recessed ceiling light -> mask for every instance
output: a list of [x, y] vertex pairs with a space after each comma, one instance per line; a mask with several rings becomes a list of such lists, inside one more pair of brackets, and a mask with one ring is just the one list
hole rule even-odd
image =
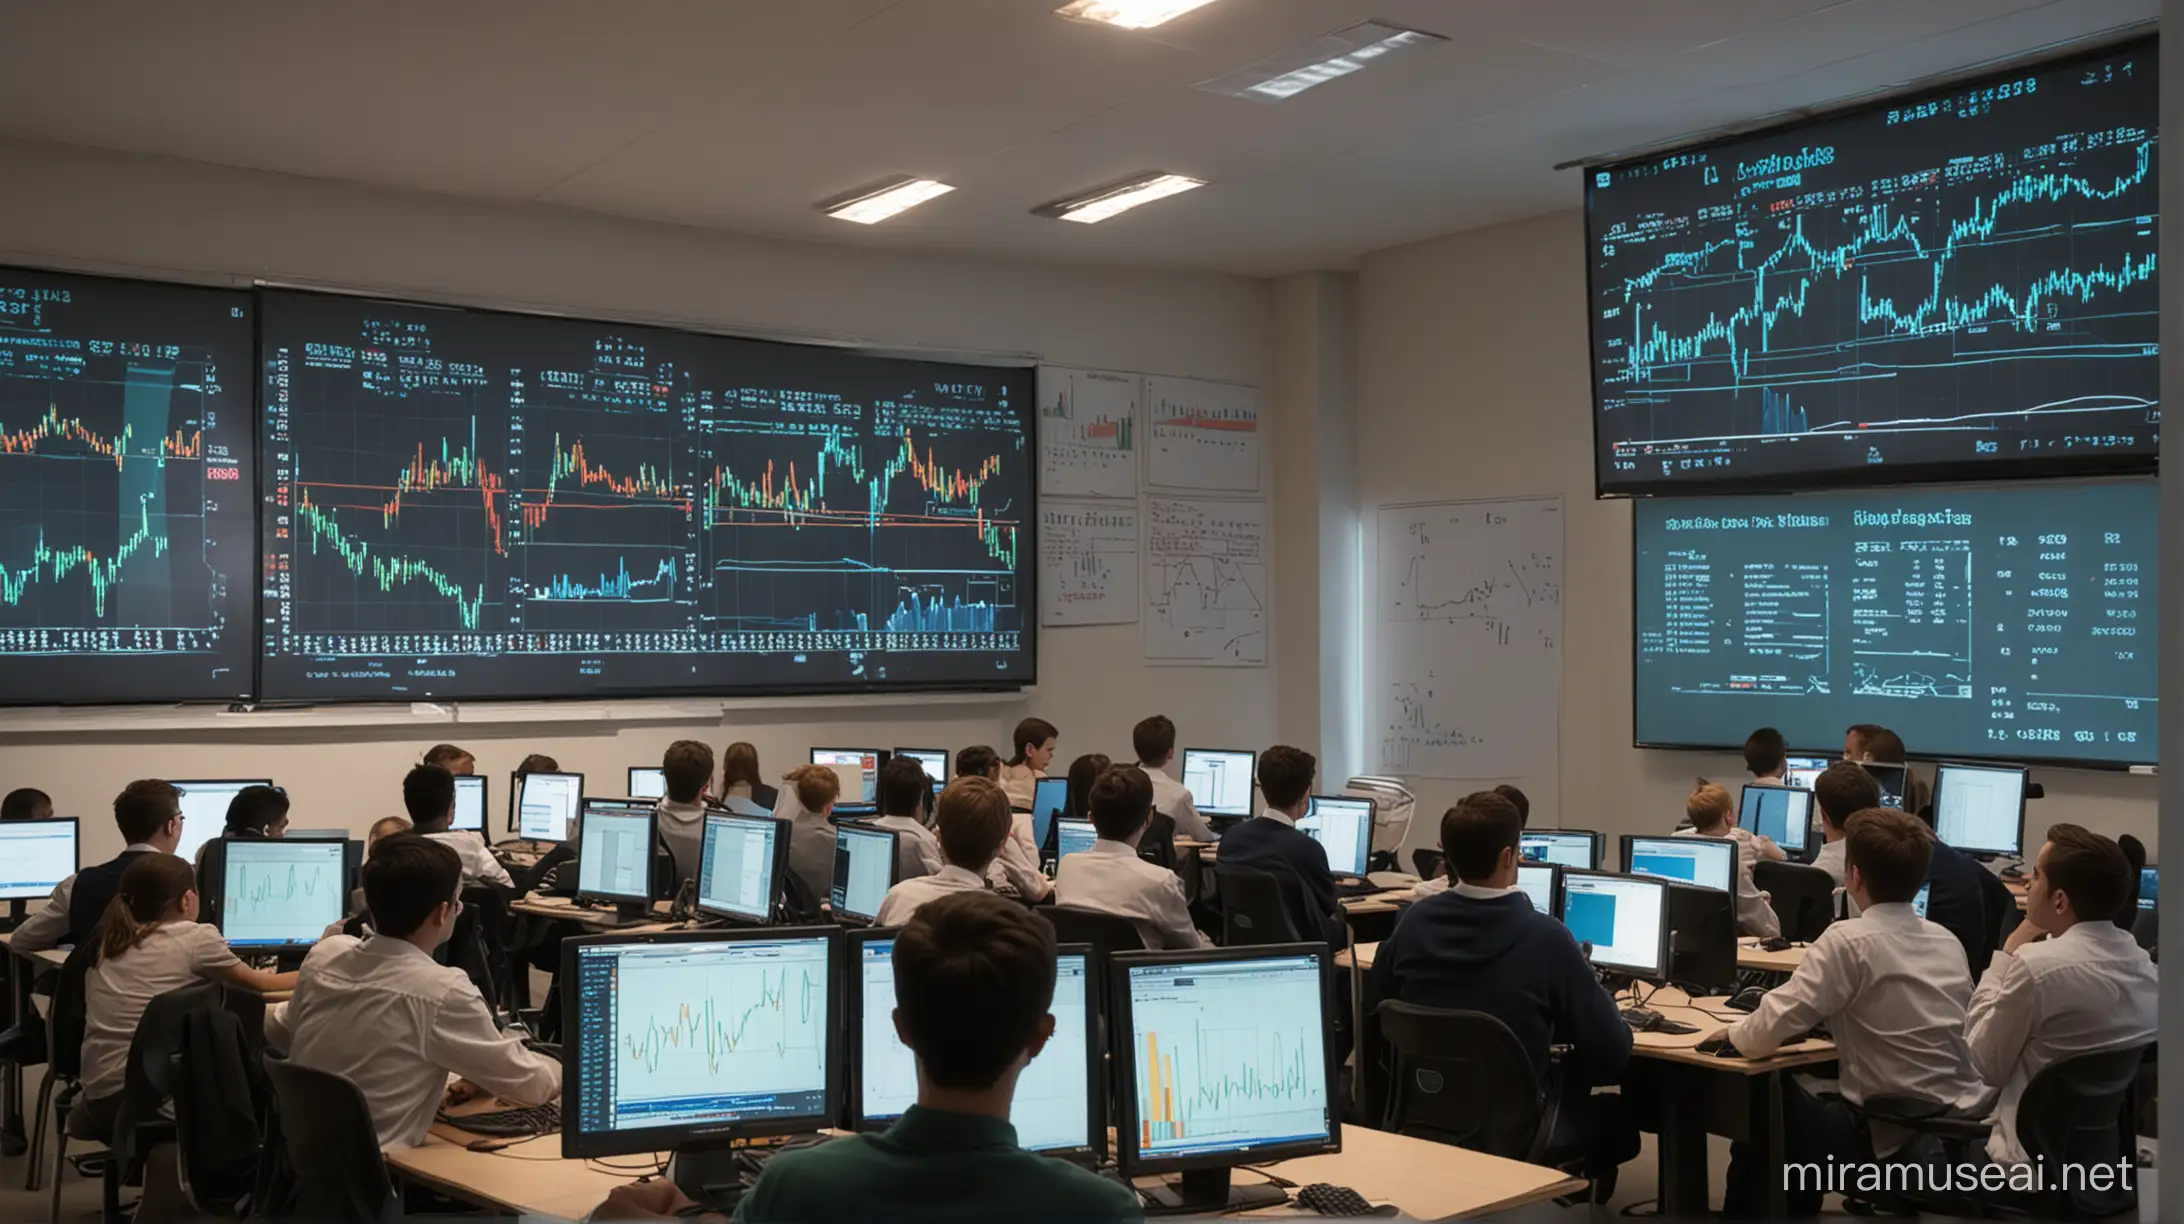
[[1058, 15], [1074, 19], [1109, 24], [1126, 29], [1143, 29], [1155, 27], [1213, 2], [1213, 0], [1075, 0], [1056, 10]]
[[866, 225], [875, 224], [954, 190], [951, 185], [929, 179], [904, 177], [822, 203], [819, 208], [829, 216]]
[[1204, 181], [1185, 176], [1165, 173], [1153, 173], [1133, 177], [1084, 195], [1043, 205], [1032, 210], [1037, 215], [1086, 224], [1099, 222], [1138, 206], [1203, 186]]
[[1369, 21], [1334, 32], [1297, 51], [1267, 59], [1238, 72], [1197, 85], [1198, 89], [1260, 101], [1282, 101], [1313, 87], [1365, 69], [1399, 53], [1428, 47], [1448, 41], [1444, 36], [1378, 21]]

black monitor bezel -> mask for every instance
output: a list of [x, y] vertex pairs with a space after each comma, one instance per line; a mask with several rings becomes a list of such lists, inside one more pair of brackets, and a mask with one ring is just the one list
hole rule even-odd
[[563, 837], [558, 839], [529, 837], [523, 834], [520, 821], [521, 799], [525, 784], [530, 777], [545, 776], [574, 778], [576, 784], [575, 789], [579, 799], [578, 811], [571, 824], [580, 823], [583, 803], [589, 798], [585, 793], [585, 775], [580, 772], [539, 770], [528, 773], [513, 774], [509, 797], [508, 831], [520, 839], [535, 842], [566, 843], [569, 829], [565, 828]]
[[[1581, 874], [1593, 877], [1634, 881], [1661, 890], [1661, 920], [1657, 923], [1655, 957], [1655, 969], [1643, 971], [1629, 966], [1593, 961], [1596, 967], [1625, 977], [1653, 981], [1662, 981], [1670, 965], [1668, 897], [1667, 891], [1672, 881], [1618, 872], [1588, 871]], [[1568, 893], [1566, 889], [1557, 893], [1557, 912], [1553, 916], [1567, 928], [1565, 905]]]
[[[665, 801], [668, 797], [665, 790], [664, 769], [660, 766], [629, 765], [625, 767], [625, 796], [632, 799], [649, 799], [655, 802]], [[635, 775], [641, 771], [663, 774], [662, 793], [658, 796], [640, 796], [635, 793]]]
[[[623, 806], [639, 804], [644, 801], [613, 797], [583, 796], [580, 801], [577, 829], [577, 899], [583, 901], [650, 905], [659, 900], [655, 859], [660, 848], [659, 821], [657, 809], [649, 809], [643, 814], [647, 824], [647, 858], [645, 870], [646, 891], [643, 897], [613, 893], [585, 888], [584, 881], [583, 831], [589, 823], [590, 808], [595, 804]], [[615, 815], [636, 816], [635, 812], [622, 812]]]
[[1308, 806], [1305, 818], [1310, 819], [1316, 812], [1317, 805], [1323, 800], [1345, 803], [1363, 803], [1367, 808], [1366, 837], [1363, 848], [1362, 861], [1354, 871], [1347, 871], [1330, 863], [1330, 867], [1339, 876], [1349, 876], [1361, 878], [1368, 874], [1368, 869], [1373, 853], [1373, 845], [1378, 819], [1378, 801], [1370, 797], [1339, 794], [1315, 794], [1308, 797]]
[[[783, 877], [788, 868], [790, 841], [793, 835], [793, 820], [771, 816], [762, 817], [721, 809], [708, 809], [702, 816], [699, 864], [693, 891], [693, 908], [702, 915], [735, 925], [765, 926], [779, 909], [783, 890]], [[759, 918], [707, 904], [703, 884], [705, 866], [709, 859], [706, 849], [712, 838], [713, 821], [717, 818], [724, 821], [771, 822], [775, 827], [774, 850], [767, 913]]]
[[[1587, 838], [1590, 844], [1590, 860], [1583, 870], [1599, 870], [1604, 858], [1604, 833], [1596, 830], [1553, 828], [1526, 828], [1520, 831], [1520, 844], [1519, 857], [1522, 861], [1521, 841], [1524, 836], [1540, 835], [1577, 836], [1581, 835]], [[1567, 868], [1567, 864], [1555, 864]]]
[[1786, 785], [1746, 784], [1739, 791], [1738, 824], [1755, 835], [1759, 834], [1756, 818], [1750, 823], [1746, 824], [1747, 810], [1755, 797], [1764, 799], [1764, 794], [1754, 796], [1756, 792], [1781, 791], [1803, 796], [1805, 807], [1804, 820], [1799, 824], [1800, 840], [1794, 844], [1778, 840], [1777, 844], [1794, 858], [1807, 850], [1812, 836], [1811, 824], [1817, 809], [1816, 792], [1803, 788]]
[[1542, 912], [1544, 916], [1555, 917], [1560, 910], [1564, 873], [1569, 869], [1559, 864], [1521, 860], [1516, 865], [1520, 873], [1526, 868], [1546, 869], [1550, 874], [1549, 895], [1549, 908]]
[[[348, 838], [231, 838], [224, 835], [213, 840], [228, 843], [222, 854], [222, 871], [218, 880], [198, 879], [201, 907], [209, 912], [211, 923], [226, 942], [226, 908], [227, 876], [236, 866], [231, 849], [236, 845], [263, 846], [336, 846], [342, 848], [342, 864], [343, 890], [337, 899], [334, 921], [338, 923], [346, 916], [348, 908], [349, 847], [353, 844]], [[228, 945], [250, 956], [275, 955], [311, 949], [324, 937], [322, 926], [320, 934], [307, 939], [265, 944]]]
[[1246, 802], [1246, 810], [1240, 813], [1210, 808], [1201, 803], [1198, 796], [1192, 795], [1193, 806], [1202, 816], [1247, 819], [1256, 815], [1254, 799], [1258, 796], [1256, 769], [1260, 753], [1256, 750], [1199, 747], [1183, 749], [1176, 759], [1179, 775], [1187, 778], [1189, 757], [1194, 753], [1233, 755], [1244, 755], [1250, 758], [1248, 769], [1251, 781], [1251, 793]]
[[1639, 840], [1677, 844], [1695, 843], [1703, 845], [1710, 843], [1728, 850], [1729, 866], [1727, 886], [1721, 891], [1736, 895], [1740, 865], [1740, 849], [1734, 841], [1724, 838], [1712, 838], [1701, 836], [1681, 837], [1646, 834], [1623, 834], [1620, 838], [1620, 874], [1649, 879], [1661, 879], [1698, 888], [1709, 888], [1709, 885], [1635, 872], [1633, 867], [1635, 843]]
[[900, 832], [857, 821], [848, 821], [834, 824], [834, 872], [830, 872], [827, 902], [829, 909], [837, 918], [863, 923], [870, 923], [877, 920], [878, 909], [884, 906], [884, 892], [881, 905], [868, 915], [845, 909], [835, 903], [833, 877], [837, 873], [843, 850], [843, 836], [847, 833], [881, 836], [886, 837], [889, 848], [889, 891], [901, 881]]
[[[65, 824], [69, 827], [73, 865], [63, 880], [70, 877], [82, 869], [82, 831], [80, 817], [50, 817], [39, 821], [6, 822], [0, 825], [0, 830], [27, 828], [42, 830]], [[34, 892], [10, 893], [0, 888], [0, 901], [28, 901], [49, 898], [61, 880]]]
[[458, 824], [450, 823], [450, 831], [474, 832], [483, 840], [488, 833], [491, 788], [489, 775], [477, 774], [455, 775], [455, 783], [458, 795], [457, 810], [460, 806], [460, 793], [466, 782], [480, 790], [479, 813], [479, 825], [474, 829], [466, 829]]
[[2027, 808], [2026, 781], [2029, 771], [2025, 765], [2016, 763], [1950, 760], [1937, 763], [1931, 799], [1934, 831], [1938, 841], [1944, 783], [1950, 769], [1964, 769], [1994, 772], [2015, 773], [2020, 781], [2015, 818], [2016, 846], [2009, 848], [1963, 846], [1943, 841], [1961, 853], [2009, 858], [2022, 858], [2025, 851], [2025, 831]]

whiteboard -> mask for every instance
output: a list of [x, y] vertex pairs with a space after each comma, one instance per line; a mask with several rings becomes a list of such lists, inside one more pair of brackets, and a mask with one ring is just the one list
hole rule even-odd
[[1556, 777], [1558, 770], [1561, 675], [1563, 514], [1560, 497], [1384, 506], [1378, 511], [1370, 716], [1378, 772], [1437, 778]]
[[1134, 623], [1139, 619], [1140, 518], [1137, 503], [1041, 501], [1040, 512], [1040, 598], [1042, 627]]
[[1037, 372], [1038, 419], [1037, 432], [1040, 460], [1040, 492], [1042, 496], [1134, 499], [1138, 492], [1138, 405], [1145, 381], [1140, 375], [1042, 365]]
[[1147, 482], [1156, 488], [1197, 493], [1257, 493], [1260, 489], [1261, 394], [1257, 388], [1177, 377], [1147, 376], [1144, 386], [1148, 443], [1146, 448]]
[[1148, 663], [1211, 666], [1264, 666], [1266, 659], [1266, 551], [1267, 509], [1265, 501], [1215, 501], [1148, 497], [1145, 514], [1144, 657]]

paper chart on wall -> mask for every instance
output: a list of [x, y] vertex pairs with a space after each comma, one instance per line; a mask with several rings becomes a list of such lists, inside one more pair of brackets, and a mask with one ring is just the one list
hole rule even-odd
[[1042, 497], [1081, 497], [1134, 500], [1138, 492], [1138, 408], [1145, 381], [1140, 375], [1042, 365], [1037, 372], [1038, 417], [1037, 430], [1040, 453], [1040, 490]]
[[1148, 664], [1242, 667], [1265, 665], [1267, 650], [1267, 507], [1264, 501], [1217, 501], [1151, 497], [1146, 501], [1144, 651]]
[[1261, 396], [1257, 388], [1177, 377], [1147, 376], [1144, 393], [1147, 427], [1147, 482], [1156, 488], [1194, 493], [1258, 493], [1261, 487]]
[[1370, 723], [1380, 773], [1442, 778], [1554, 777], [1558, 769], [1561, 674], [1563, 513], [1560, 497], [1387, 506], [1379, 510]]
[[1041, 622], [1042, 627], [1134, 623], [1140, 618], [1140, 514], [1136, 502], [1043, 501], [1040, 510], [1040, 585]]

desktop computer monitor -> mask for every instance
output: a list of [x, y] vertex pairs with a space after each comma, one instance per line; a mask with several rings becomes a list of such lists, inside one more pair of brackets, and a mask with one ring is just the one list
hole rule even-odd
[[42, 820], [0, 822], [0, 900], [35, 900], [48, 898], [60, 882], [76, 873], [80, 865], [79, 823], [74, 817]]
[[626, 795], [631, 798], [659, 800], [668, 798], [664, 770], [657, 767], [629, 766], [627, 770]]
[[831, 908], [836, 917], [866, 923], [873, 921], [888, 891], [894, 886], [897, 876], [897, 832], [854, 824], [836, 825], [836, 849], [830, 898]]
[[[1056, 982], [1050, 1010], [1056, 1027], [1044, 1051], [1020, 1074], [1009, 1120], [1023, 1149], [1095, 1163], [1105, 1157], [1106, 1129], [1101, 1113], [1098, 989], [1092, 978], [1092, 957], [1089, 945], [1065, 944], [1058, 947]], [[917, 1098], [916, 1058], [898, 1037], [892, 1015], [896, 1000], [892, 956], [896, 929], [879, 929], [851, 933], [847, 1033], [849, 1118], [852, 1130], [881, 1131], [900, 1117]]]
[[1808, 791], [1812, 789], [1816, 780], [1833, 762], [1831, 758], [1822, 755], [1792, 754], [1786, 757], [1785, 784], [1791, 787]]
[[584, 775], [575, 773], [534, 773], [522, 775], [518, 786], [514, 830], [523, 839], [540, 842], [566, 842], [579, 816], [583, 801]]
[[1526, 861], [1590, 870], [1598, 865], [1599, 834], [1590, 831], [1574, 830], [1539, 830], [1520, 833], [1519, 855]]
[[889, 757], [886, 753], [876, 749], [842, 748], [812, 748], [810, 752], [810, 763], [834, 768], [842, 774], [862, 778], [859, 786], [845, 789], [840, 802], [877, 805], [878, 773]]
[[891, 758], [908, 758], [918, 762], [928, 777], [937, 784], [944, 784], [948, 779], [950, 753], [944, 749], [898, 748], [892, 749]]
[[1931, 884], [1922, 884], [1912, 902], [1915, 914], [1922, 919], [1927, 918]]
[[563, 1156], [595, 1159], [674, 1149], [697, 1150], [751, 1138], [820, 1130], [839, 1116], [840, 993], [833, 988], [842, 945], [838, 928], [822, 927], [598, 936], [565, 940], [561, 958], [564, 1002]]
[[2158, 900], [2158, 870], [2156, 866], [2149, 865], [2141, 869], [2138, 886], [2137, 899], [2137, 907], [2141, 910], [2150, 910], [2156, 907]]
[[1907, 766], [1899, 764], [1888, 764], [1873, 762], [1858, 762], [1874, 778], [1880, 789], [1880, 806], [1903, 810], [1909, 790]]
[[1117, 953], [1111, 957], [1110, 1006], [1119, 1173], [1125, 1178], [1181, 1172], [1181, 1183], [1146, 1191], [1156, 1210], [1201, 1210], [1207, 1213], [1279, 1203], [1285, 1196], [1268, 1186], [1229, 1187], [1230, 1168], [1341, 1150], [1336, 1053], [1326, 1038], [1331, 1016], [1327, 944], [1287, 944], [1196, 951]]
[[1331, 870], [1338, 875], [1362, 877], [1367, 873], [1373, 831], [1374, 805], [1372, 800], [1342, 796], [1313, 796], [1307, 814], [1296, 823], [1296, 828], [1314, 838], [1324, 849]]
[[1556, 911], [1556, 901], [1561, 873], [1552, 864], [1519, 864], [1517, 887], [1523, 891], [1539, 913], [1552, 916]]
[[1814, 809], [1814, 794], [1810, 791], [1786, 787], [1747, 785], [1741, 790], [1739, 825], [1757, 835], [1768, 837], [1793, 858], [1799, 857], [1806, 848], [1810, 836]]
[[790, 841], [791, 821], [769, 817], [754, 817], [729, 812], [707, 811], [702, 836], [701, 863], [694, 905], [703, 913], [741, 923], [764, 924], [771, 920], [778, 900], [780, 875]]
[[638, 917], [646, 913], [655, 897], [655, 862], [659, 847], [656, 809], [642, 800], [585, 799], [579, 826], [578, 898], [613, 902]]
[[1255, 781], [1256, 751], [1185, 749], [1183, 756], [1183, 784], [1191, 793], [1196, 810], [1204, 815], [1244, 818], [1254, 815], [1252, 804]]
[[1066, 806], [1067, 778], [1038, 778], [1034, 785], [1034, 797], [1031, 811], [1034, 843], [1044, 854], [1049, 847], [1054, 822], [1062, 816]]
[[241, 780], [174, 780], [170, 783], [181, 792], [179, 802], [183, 819], [181, 839], [173, 853], [194, 865], [204, 844], [224, 834], [227, 811], [234, 797], [242, 790], [252, 786], [271, 786], [271, 779]]
[[343, 920], [348, 902], [346, 840], [281, 838], [277, 839], [229, 839], [225, 844], [223, 879], [201, 883], [218, 891], [210, 898], [215, 924], [231, 947], [258, 950], [301, 948], [315, 944], [328, 927]]
[[2026, 774], [2022, 766], [1952, 763], [1937, 766], [1933, 800], [1934, 827], [1940, 841], [1960, 851], [1978, 855], [2022, 856]]
[[1076, 853], [1090, 850], [1098, 838], [1097, 829], [1091, 821], [1062, 819], [1055, 822], [1056, 840], [1056, 862]]
[[1562, 909], [1557, 915], [1580, 943], [1590, 944], [1592, 964], [1630, 977], [1658, 979], [1663, 975], [1666, 957], [1666, 913], [1668, 884], [1663, 880], [1614, 875], [1564, 872], [1562, 883]]
[[1695, 997], [1734, 992], [1737, 981], [1737, 932], [1733, 893], [1672, 882], [1667, 891], [1667, 967], [1663, 976]]
[[451, 829], [478, 833], [483, 840], [486, 830], [486, 816], [488, 800], [488, 778], [482, 775], [457, 775], [454, 780], [456, 785], [456, 801]]
[[1727, 838], [1690, 837], [1642, 837], [1625, 834], [1622, 840], [1622, 866], [1624, 873], [1663, 879], [1726, 892], [1733, 891], [1736, 881], [1739, 846]]

